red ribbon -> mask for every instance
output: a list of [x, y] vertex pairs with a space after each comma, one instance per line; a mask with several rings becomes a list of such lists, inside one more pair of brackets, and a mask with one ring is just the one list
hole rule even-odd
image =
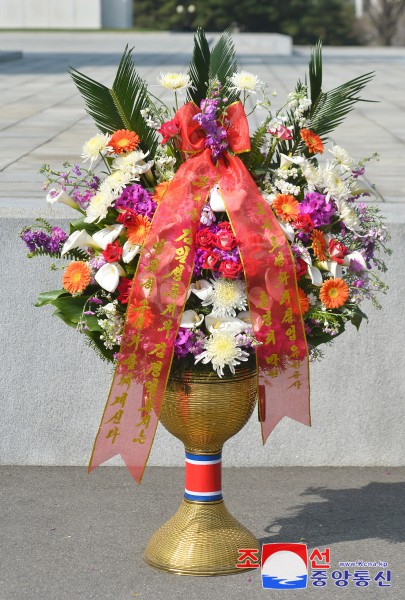
[[[141, 480], [153, 441], [171, 366], [174, 342], [177, 334], [192, 274], [195, 249], [193, 244], [202, 209], [213, 186], [218, 183], [237, 242], [244, 269], [250, 310], [255, 337], [260, 343], [256, 351], [259, 374], [258, 390], [263, 442], [285, 415], [305, 424], [310, 425], [308, 355], [293, 259], [289, 244], [271, 209], [261, 196], [253, 179], [240, 159], [229, 152], [225, 153], [215, 166], [212, 162], [210, 149], [205, 148], [206, 134], [193, 117], [200, 112], [196, 104], [188, 103], [179, 109], [175, 116], [180, 128], [181, 149], [188, 157], [178, 170], [156, 212], [133, 280], [118, 363], [107, 402], [95, 442], [89, 467], [90, 471], [116, 454], [120, 453], [135, 480]], [[250, 150], [249, 127], [242, 104], [238, 102], [229, 107], [227, 113], [227, 136], [230, 150], [236, 154]]]

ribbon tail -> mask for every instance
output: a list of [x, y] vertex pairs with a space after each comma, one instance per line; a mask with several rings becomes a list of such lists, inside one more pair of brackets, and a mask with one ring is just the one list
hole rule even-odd
[[258, 394], [263, 443], [283, 417], [287, 416], [306, 425], [310, 425], [309, 382], [308, 352], [297, 284], [294, 261], [288, 241], [270, 207], [262, 197], [249, 172], [238, 157], [229, 155], [219, 164], [220, 174], [219, 186], [237, 242], [244, 270], [251, 318], [255, 337], [259, 344], [256, 349], [259, 377]]
[[178, 332], [194, 265], [194, 238], [200, 219], [201, 209], [218, 177], [217, 171], [211, 161], [209, 149], [186, 161], [177, 172], [156, 211], [131, 287], [119, 358], [107, 402], [95, 442], [89, 467], [90, 471], [116, 454], [120, 454], [134, 479], [140, 483], [151, 450], [173, 358], [174, 344]]

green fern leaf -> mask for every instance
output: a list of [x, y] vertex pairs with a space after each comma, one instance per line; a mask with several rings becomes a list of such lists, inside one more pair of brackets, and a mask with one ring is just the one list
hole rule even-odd
[[251, 151], [247, 155], [245, 160], [243, 155], [241, 155], [242, 160], [244, 160], [246, 167], [250, 170], [252, 169], [261, 161], [262, 157], [260, 149], [266, 136], [267, 128], [270, 120], [269, 116], [256, 130], [253, 135], [251, 139]]
[[128, 129], [136, 132], [140, 138], [140, 146], [143, 151], [148, 151], [153, 155], [157, 145], [157, 133], [147, 126], [140, 111], [148, 106], [148, 94], [146, 84], [136, 71], [132, 56], [132, 50], [127, 46], [121, 59], [113, 85], [109, 88], [72, 68], [69, 69], [71, 76], [86, 104], [86, 110], [94, 120], [98, 128], [105, 133], [110, 133], [118, 129]]

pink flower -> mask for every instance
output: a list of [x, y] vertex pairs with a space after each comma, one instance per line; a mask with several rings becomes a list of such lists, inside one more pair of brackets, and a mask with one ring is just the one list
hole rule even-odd
[[281, 124], [278, 125], [270, 128], [268, 131], [270, 134], [283, 140], [290, 140], [293, 138], [292, 133], [290, 129]]
[[162, 144], [166, 143], [172, 138], [176, 136], [180, 131], [180, 122], [175, 118], [162, 124], [161, 128], [157, 130], [163, 137]]
[[332, 238], [329, 242], [329, 252], [331, 259], [340, 264], [344, 264], [344, 258], [348, 251], [344, 244]]

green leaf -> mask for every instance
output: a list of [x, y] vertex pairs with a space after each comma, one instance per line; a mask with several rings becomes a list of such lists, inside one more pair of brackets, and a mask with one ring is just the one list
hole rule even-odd
[[337, 126], [341, 124], [354, 107], [358, 101], [367, 101], [358, 96], [370, 80], [374, 77], [374, 73], [370, 72], [355, 78], [325, 93], [321, 92], [312, 113], [310, 125], [310, 129], [325, 140], [327, 134], [334, 130]]
[[36, 302], [34, 306], [38, 307], [43, 306], [47, 304], [53, 303], [53, 301], [63, 295], [67, 295], [67, 291], [64, 289], [60, 289], [62, 290], [55, 290], [46, 292], [42, 292], [40, 293]]
[[70, 322], [77, 324], [81, 320], [85, 304], [89, 301], [90, 296], [72, 296], [68, 295], [70, 296], [59, 297], [51, 302]]
[[363, 319], [367, 320], [368, 322], [368, 318], [366, 314], [357, 306], [354, 309], [353, 314], [351, 318], [351, 323], [355, 326], [358, 331]]
[[187, 99], [194, 102], [199, 106], [202, 99], [203, 99], [207, 96], [207, 92], [209, 79], [209, 72], [211, 56], [208, 42], [203, 29], [198, 28], [194, 36], [194, 47], [188, 73], [194, 87], [188, 89]]
[[59, 318], [64, 322], [70, 327], [76, 329], [77, 324], [68, 319], [60, 310], [56, 310], [51, 314], [54, 316]]
[[146, 84], [136, 71], [132, 56], [132, 50], [127, 46], [121, 59], [113, 85], [109, 88], [72, 68], [69, 69], [71, 75], [86, 104], [86, 109], [100, 130], [105, 133], [111, 133], [116, 130], [127, 129], [136, 132], [140, 138], [140, 147], [144, 152], [148, 151], [153, 155], [157, 145], [157, 135], [156, 131], [148, 127], [140, 112], [148, 106], [148, 94]]
[[309, 65], [309, 75], [310, 89], [312, 105], [314, 107], [322, 91], [322, 43], [320, 39], [316, 45], [311, 51], [311, 55]]
[[70, 234], [71, 234], [75, 231], [77, 231], [86, 230], [90, 235], [100, 230], [100, 226], [94, 223], [88, 223], [84, 222], [85, 216], [82, 217], [74, 220], [70, 222]]
[[237, 62], [234, 44], [229, 31], [224, 31], [211, 53], [209, 69], [209, 80], [218, 79], [224, 87], [224, 93], [229, 99], [229, 103], [236, 101], [239, 97], [238, 92], [229, 90], [229, 79], [237, 70]]

